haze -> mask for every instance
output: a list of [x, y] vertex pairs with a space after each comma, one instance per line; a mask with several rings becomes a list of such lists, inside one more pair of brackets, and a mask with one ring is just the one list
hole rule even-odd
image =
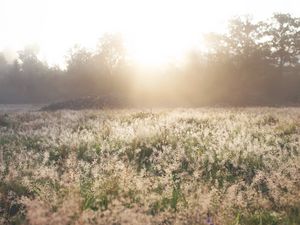
[[300, 11], [297, 0], [276, 1], [261, 1], [255, 0], [251, 1], [239, 0], [220, 1], [214, 0], [209, 1], [181, 0], [173, 1], [169, 0], [159, 1], [117, 0], [95, 1], [89, 0], [69, 1], [53, 0], [49, 1], [43, 0], [1, 0], [0, 26], [2, 30], [0, 37], [0, 47], [10, 62], [18, 55], [14, 53], [27, 45], [35, 45], [39, 50], [39, 58], [46, 61], [51, 65], [57, 64], [61, 66], [65, 66], [65, 53], [75, 44], [80, 44], [88, 48], [93, 48], [100, 37], [105, 33], [121, 33], [124, 39], [125, 45], [131, 59], [141, 64], [152, 65], [163, 64], [173, 60], [180, 60], [186, 52], [193, 48], [203, 48], [203, 43], [201, 37], [202, 33], [213, 32], [225, 32], [228, 20], [234, 16], [247, 14], [252, 15], [254, 19], [264, 19], [271, 16], [275, 12], [290, 13], [295, 16], [300, 16]]
[[300, 225], [300, 0], [148, 0], [108, 0], [104, 1], [80, 0], [65, 1], [59, 0], [0, 0], [0, 225], [35, 225], [188, 225]]

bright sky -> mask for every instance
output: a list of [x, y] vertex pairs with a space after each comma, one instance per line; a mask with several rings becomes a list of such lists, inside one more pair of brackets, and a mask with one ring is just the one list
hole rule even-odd
[[39, 46], [41, 57], [51, 64], [62, 64], [67, 50], [77, 43], [89, 48], [94, 47], [97, 41], [105, 32], [118, 32], [122, 34], [131, 57], [138, 62], [146, 64], [157, 64], [162, 63], [171, 58], [177, 58], [190, 48], [201, 45], [201, 33], [213, 31], [220, 32], [225, 30], [227, 20], [236, 15], [250, 14], [256, 19], [264, 19], [271, 16], [273, 12], [288, 12], [295, 16], [300, 16], [300, 0], [172, 0], [43, 0], [0, 0], [0, 47], [3, 51], [12, 53], [17, 50], [22, 49], [25, 45], [32, 44]]

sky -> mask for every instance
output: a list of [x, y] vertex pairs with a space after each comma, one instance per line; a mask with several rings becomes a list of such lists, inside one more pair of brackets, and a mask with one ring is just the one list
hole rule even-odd
[[168, 59], [176, 59], [192, 48], [201, 46], [201, 34], [211, 32], [225, 32], [228, 19], [235, 16], [248, 14], [257, 20], [267, 19], [275, 12], [289, 13], [300, 18], [300, 0], [208, 0], [204, 1], [198, 0], [68, 0], [0, 0], [0, 49], [5, 53], [8, 60], [14, 59], [17, 51], [28, 45], [38, 46], [40, 58], [46, 61], [51, 65], [57, 64], [62, 65], [68, 50], [77, 43], [88, 48], [93, 48], [101, 36], [106, 33], [121, 33], [128, 51], [132, 58], [138, 62], [146, 64], [157, 64], [162, 63]]

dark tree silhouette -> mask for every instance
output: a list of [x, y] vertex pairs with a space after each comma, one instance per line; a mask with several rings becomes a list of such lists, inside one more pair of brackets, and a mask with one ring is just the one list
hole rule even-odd
[[274, 14], [269, 23], [267, 23], [267, 28], [265, 34], [269, 40], [267, 43], [271, 53], [270, 57], [279, 68], [281, 76], [282, 75], [284, 66], [294, 66], [299, 63], [300, 45], [300, 19], [293, 17], [289, 14]]

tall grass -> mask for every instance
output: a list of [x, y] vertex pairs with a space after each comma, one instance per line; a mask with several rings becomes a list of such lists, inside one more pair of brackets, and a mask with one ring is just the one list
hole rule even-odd
[[138, 110], [31, 112], [0, 114], [0, 148], [1, 154], [0, 177], [0, 224], [158, 224], [241, 224], [250, 225], [258, 224], [271, 225], [280, 224], [295, 225], [300, 223], [300, 109], [248, 108], [250, 109], [194, 109], [156, 110], [149, 112]]

